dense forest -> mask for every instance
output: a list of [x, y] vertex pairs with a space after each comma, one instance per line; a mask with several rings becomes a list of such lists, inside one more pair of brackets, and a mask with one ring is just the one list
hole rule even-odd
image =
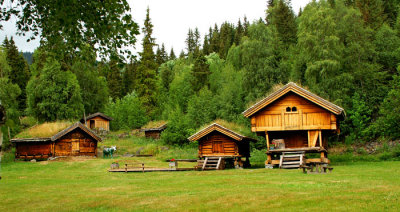
[[[33, 53], [33, 64], [29, 65], [17, 48], [12, 38], [6, 38], [0, 50], [0, 99], [7, 112], [7, 123], [2, 128], [6, 142], [10, 131], [11, 136], [19, 132], [23, 118], [30, 117], [39, 122], [67, 119], [76, 120], [88, 114], [100, 111], [114, 118], [111, 126], [113, 130], [126, 130], [138, 128], [152, 120], [168, 120], [168, 127], [161, 137], [166, 143], [180, 145], [187, 143], [187, 137], [203, 125], [217, 119], [249, 125], [249, 121], [241, 114], [246, 108], [278, 87], [290, 81], [295, 82], [326, 99], [345, 108], [346, 118], [341, 124], [341, 135], [332, 139], [349, 144], [369, 142], [379, 139], [400, 139], [400, 67], [400, 0], [327, 0], [313, 1], [297, 13], [292, 10], [290, 0], [267, 0], [265, 17], [251, 23], [244, 17], [233, 23], [210, 26], [209, 30], [203, 38], [196, 26], [188, 30], [185, 50], [176, 55], [173, 49], [168, 50], [153, 37], [153, 26], [149, 9], [142, 29], [124, 12], [130, 9], [125, 0], [113, 0], [111, 5], [103, 5], [99, 2], [89, 4], [83, 13], [95, 10], [102, 14], [114, 14], [105, 20], [100, 17], [89, 16], [84, 19], [64, 5], [70, 14], [69, 22], [61, 22], [52, 15], [44, 17], [22, 13], [23, 17], [31, 15], [37, 25], [31, 26], [29, 18], [21, 19], [21, 33], [29, 31], [36, 33], [41, 28], [41, 46]], [[135, 37], [140, 31], [143, 35], [141, 52], [136, 58], [122, 46], [136, 43]], [[31, 14], [47, 13], [40, 4], [53, 4], [47, 0], [36, 4], [19, 3], [24, 7], [31, 7]], [[85, 27], [74, 27], [74, 17], [86, 23]], [[4, 11], [0, 19], [4, 21], [16, 11]], [[53, 5], [56, 12], [64, 12], [60, 6]], [[99, 18], [101, 26], [91, 24]], [[81, 33], [74, 33], [83, 29], [91, 29]]]

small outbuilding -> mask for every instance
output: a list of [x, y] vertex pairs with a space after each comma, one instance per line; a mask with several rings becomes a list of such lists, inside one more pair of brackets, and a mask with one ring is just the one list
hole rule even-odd
[[44, 129], [50, 132], [58, 131], [52, 137], [32, 137], [28, 138], [29, 132], [25, 132], [18, 134], [24, 138], [15, 138], [10, 140], [16, 147], [15, 159], [42, 159], [59, 156], [97, 156], [97, 143], [101, 141], [101, 138], [95, 133], [79, 122], [78, 122], [66, 128], [64, 128], [65, 124], [56, 123], [47, 123], [33, 127], [34, 128], [27, 130], [33, 132], [32, 134], [35, 135], [35, 129], [37, 134], [47, 135], [45, 134], [49, 132], [39, 132]]
[[167, 127], [167, 122], [162, 120], [160, 121], [156, 121], [150, 122], [144, 126], [142, 128], [140, 131], [144, 132], [146, 138], [160, 139], [161, 135], [161, 134]]
[[327, 157], [328, 137], [339, 133], [339, 122], [344, 119], [345, 114], [342, 108], [291, 82], [281, 88], [255, 104], [242, 113], [244, 116], [251, 119], [251, 130], [259, 135], [265, 136], [267, 148], [267, 158], [266, 165], [283, 164], [284, 160], [279, 156], [286, 152], [309, 153], [320, 153], [320, 158], [306, 158], [305, 162], [326, 163], [330, 163]]
[[114, 120], [110, 117], [105, 115], [105, 114], [98, 112], [97, 112], [86, 117], [86, 119], [84, 118], [81, 119], [81, 121], [84, 125], [86, 122], [86, 126], [91, 129], [94, 130], [106, 131], [110, 131], [110, 121]]
[[[241, 167], [250, 165], [249, 159], [250, 155], [250, 141], [255, 141], [255, 139], [248, 137], [244, 136], [225, 127], [217, 123], [213, 123], [188, 138], [189, 141], [198, 141], [198, 156], [201, 160], [199, 161], [204, 161], [208, 158], [222, 158], [225, 160], [234, 160], [236, 165]], [[246, 158], [246, 160], [243, 164], [241, 158]]]

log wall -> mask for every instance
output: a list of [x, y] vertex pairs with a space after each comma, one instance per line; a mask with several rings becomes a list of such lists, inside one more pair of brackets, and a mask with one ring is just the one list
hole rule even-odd
[[16, 143], [16, 158], [23, 158], [28, 157], [26, 158], [37, 157], [41, 157], [46, 158], [52, 155], [52, 143], [50, 142], [19, 142], [21, 143]]
[[155, 139], [160, 139], [161, 133], [161, 131], [145, 131], [145, 137], [150, 138], [148, 137]]
[[82, 130], [78, 129], [77, 129], [55, 141], [54, 148], [54, 152], [55, 156], [96, 156], [97, 154], [97, 141], [87, 136]]
[[215, 131], [204, 137], [199, 141], [199, 157], [210, 156], [249, 156], [249, 151], [248, 142], [242, 141], [237, 141], [221, 133]]

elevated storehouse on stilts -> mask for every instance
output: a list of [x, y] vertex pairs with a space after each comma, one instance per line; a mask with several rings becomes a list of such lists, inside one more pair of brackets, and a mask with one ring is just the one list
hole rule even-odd
[[320, 153], [320, 158], [304, 158], [306, 163], [314, 162], [329, 163], [327, 156], [327, 139], [328, 137], [339, 133], [339, 121], [344, 119], [345, 114], [342, 108], [322, 98], [291, 82], [284, 86], [280, 89], [255, 104], [242, 113], [244, 116], [251, 119], [251, 130], [259, 135], [265, 136], [267, 147], [267, 159], [266, 164], [278, 164], [282, 165], [281, 155], [286, 152]]

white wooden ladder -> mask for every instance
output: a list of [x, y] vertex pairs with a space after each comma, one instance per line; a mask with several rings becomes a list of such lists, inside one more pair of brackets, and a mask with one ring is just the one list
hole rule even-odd
[[302, 166], [304, 162], [305, 152], [301, 151], [296, 151], [298, 152], [283, 152], [281, 156], [280, 157], [280, 162], [279, 167], [282, 168], [286, 169], [289, 168], [300, 168], [301, 164]]
[[198, 163], [199, 164], [203, 163], [202, 164], [202, 170], [216, 170], [220, 169], [220, 168], [222, 164], [222, 157], [207, 157], [203, 160], [199, 160]]

